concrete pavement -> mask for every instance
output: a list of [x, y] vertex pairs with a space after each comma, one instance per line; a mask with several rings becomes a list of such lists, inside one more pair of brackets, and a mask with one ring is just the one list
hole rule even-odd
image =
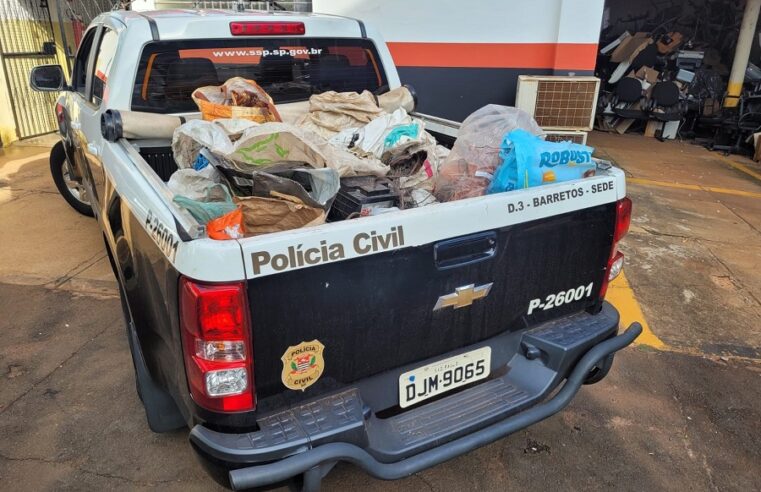
[[[761, 276], [756, 267], [761, 249], [761, 181], [702, 148], [630, 135], [619, 136], [594, 134], [591, 143], [622, 166], [635, 183], [629, 188], [635, 209], [632, 231], [625, 241], [627, 286], [621, 283], [610, 289], [619, 293], [625, 316], [638, 308], [646, 317], [653, 336], [620, 354], [608, 379], [584, 389], [567, 410], [533, 427], [447, 463], [394, 483], [372, 480], [351, 465], [338, 465], [324, 483], [324, 490], [402, 491], [415, 490], [505, 490], [531, 488], [574, 489], [761, 490], [761, 354]], [[79, 216], [59, 197], [49, 176], [46, 147], [18, 146], [0, 153], [0, 395], [0, 479], [3, 490], [140, 490], [158, 487], [169, 490], [218, 490], [197, 464], [183, 432], [159, 436], [149, 431], [137, 395], [116, 291], [95, 220]], [[756, 165], [730, 157], [756, 171]]]

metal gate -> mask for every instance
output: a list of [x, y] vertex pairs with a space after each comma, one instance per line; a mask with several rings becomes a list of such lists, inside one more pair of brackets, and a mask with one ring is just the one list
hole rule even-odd
[[35, 92], [29, 87], [29, 77], [31, 69], [37, 65], [57, 63], [56, 50], [52, 24], [46, 0], [0, 0], [0, 54], [18, 137], [25, 138], [48, 133], [57, 128], [53, 107], [56, 98], [56, 94]]
[[53, 15], [55, 21], [59, 23], [62, 36], [62, 45], [66, 58], [67, 67], [70, 73], [72, 67], [76, 52], [82, 39], [85, 30], [92, 20], [100, 14], [111, 10], [116, 0], [56, 0], [57, 10]]

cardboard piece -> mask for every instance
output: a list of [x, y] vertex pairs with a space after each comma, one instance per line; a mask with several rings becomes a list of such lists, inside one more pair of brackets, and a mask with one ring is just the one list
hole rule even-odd
[[610, 61], [614, 63], [619, 63], [625, 61], [631, 62], [643, 49], [653, 42], [648, 33], [638, 32], [633, 35], [633, 36], [625, 38], [613, 52], [611, 55]]
[[656, 132], [662, 127], [662, 122], [655, 120], [649, 120], [645, 128], [644, 135], [646, 137], [651, 137], [651, 138], [656, 136]]
[[673, 52], [680, 45], [683, 40], [683, 35], [678, 32], [670, 32], [665, 36], [671, 40], [668, 43], [664, 42], [664, 38], [663, 38], [657, 42], [657, 48], [659, 53], [663, 55]]
[[[652, 85], [656, 83], [660, 74], [660, 72], [649, 67], [644, 66], [635, 72], [635, 77], [641, 80], [645, 80], [648, 84]], [[647, 89], [647, 87], [644, 88]]]
[[628, 31], [624, 31], [619, 37], [601, 49], [600, 50], [600, 54], [607, 54], [617, 47], [626, 39], [631, 37], [631, 35]]
[[624, 134], [633, 123], [634, 123], [635, 119], [623, 119], [617, 123], [614, 127], [615, 131], [619, 134]]
[[618, 82], [625, 74], [629, 72], [629, 68], [631, 63], [627, 61], [619, 63], [619, 64], [610, 76], [608, 80], [608, 84], [614, 84]]
[[661, 138], [672, 140], [676, 138], [681, 121], [667, 121], [669, 122], [664, 122], [663, 127], [661, 134]]
[[753, 134], [753, 138], [755, 150], [753, 158], [753, 160], [757, 162], [761, 162], [761, 132], [758, 132]]

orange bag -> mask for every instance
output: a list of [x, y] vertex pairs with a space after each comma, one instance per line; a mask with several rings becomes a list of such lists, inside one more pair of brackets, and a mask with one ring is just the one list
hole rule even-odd
[[236, 239], [244, 237], [245, 234], [242, 209], [239, 208], [208, 222], [206, 226], [208, 235], [211, 239], [220, 240]]
[[204, 120], [209, 121], [221, 118], [239, 118], [261, 123], [282, 121], [271, 97], [254, 81], [235, 76], [220, 86], [207, 86], [196, 89], [192, 94], [192, 98], [199, 108]]

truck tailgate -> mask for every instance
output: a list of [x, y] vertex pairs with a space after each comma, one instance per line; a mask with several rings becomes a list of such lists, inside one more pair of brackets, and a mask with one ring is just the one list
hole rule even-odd
[[[614, 168], [606, 175], [573, 182], [455, 202], [262, 237], [241, 240], [247, 272], [253, 334], [256, 389], [260, 399], [283, 391], [281, 357], [289, 346], [317, 339], [325, 346], [322, 383], [345, 384], [489, 338], [506, 330], [518, 330], [596, 305], [610, 251], [615, 218], [615, 201], [624, 196], [624, 175]], [[549, 296], [573, 291], [573, 301], [547, 302]], [[489, 294], [479, 300], [475, 298], [486, 289]]]

